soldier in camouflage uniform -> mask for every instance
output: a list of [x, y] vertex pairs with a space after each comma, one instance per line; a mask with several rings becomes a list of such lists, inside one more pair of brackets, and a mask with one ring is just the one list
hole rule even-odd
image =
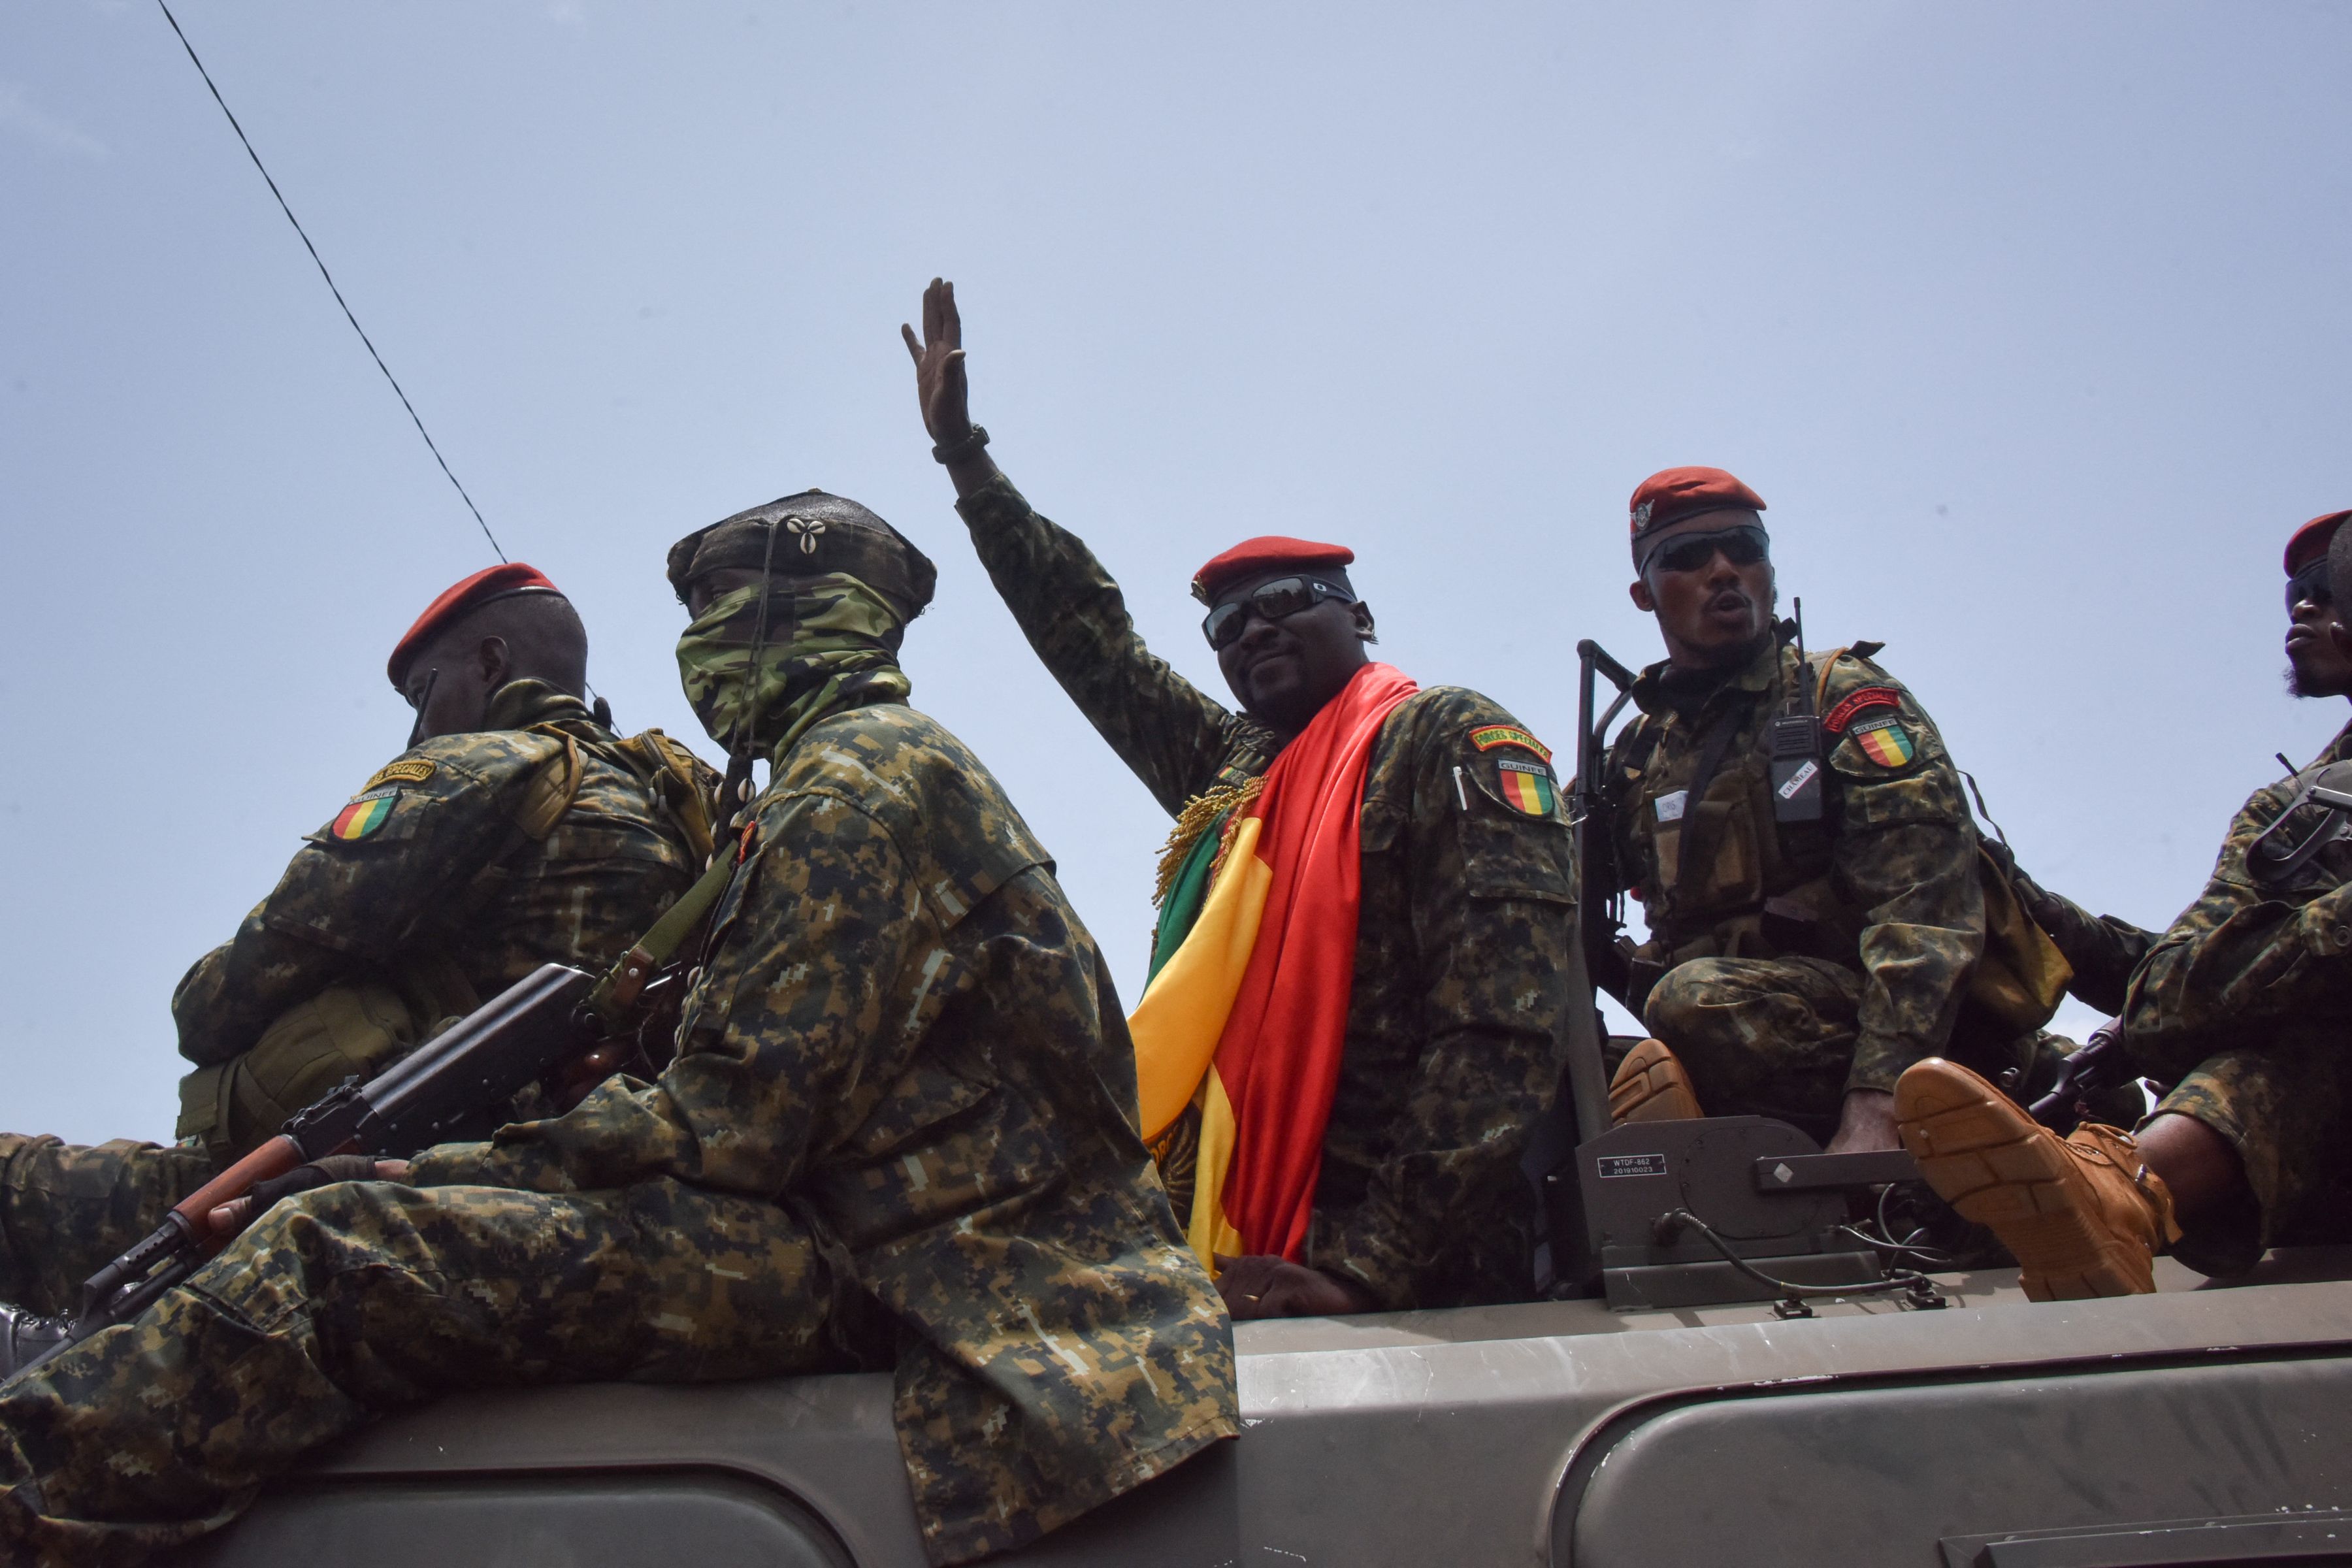
[[705, 804], [716, 776], [656, 731], [623, 742], [583, 701], [586, 637], [572, 605], [536, 570], [516, 563], [477, 573], [442, 595], [394, 648], [387, 674], [420, 710], [410, 749], [381, 769], [296, 854], [276, 889], [243, 920], [234, 938], [194, 964], [172, 1001], [182, 1054], [194, 1066], [182, 1084], [181, 1146], [165, 1149], [124, 1141], [82, 1149], [51, 1139], [0, 1134], [0, 1296], [46, 1314], [78, 1309], [80, 1281], [162, 1221], [163, 1212], [345, 1076], [380, 1068], [444, 1018], [463, 1014], [548, 961], [597, 969], [612, 963], [689, 884], [711, 848]]
[[[2169, 1089], [2134, 1136], [2092, 1125], [2063, 1141], [1987, 1096], [1981, 1083], [1946, 1064], [1925, 1065], [1902, 1084], [1906, 1133], [1931, 1182], [1967, 1215], [1992, 1226], [2024, 1265], [2028, 1292], [2052, 1298], [2151, 1290], [2151, 1254], [2167, 1248], [2204, 1273], [2242, 1272], [2270, 1245], [2352, 1241], [2352, 1156], [2346, 1042], [2352, 1018], [2352, 847], [2325, 843], [2306, 863], [2285, 865], [2269, 847], [2305, 839], [2340, 819], [2296, 799], [2326, 768], [2352, 760], [2350, 725], [2307, 768], [2254, 793], [2233, 818], [2204, 893], [2159, 936], [2035, 889], [2029, 898], [2077, 968], [2077, 994], [2115, 1008], [2132, 1066]], [[2289, 689], [2299, 697], [2352, 696], [2352, 660], [2336, 607], [2352, 590], [2352, 536], [2338, 511], [2304, 524], [2286, 547]]]
[[[1752, 1113], [1787, 1120], [1841, 1151], [1895, 1147], [1891, 1093], [1904, 1069], [1922, 1058], [1956, 1050], [1994, 1072], [2032, 1060], [2032, 1021], [1992, 1019], [1967, 1004], [1986, 935], [1977, 837], [1956, 770], [1933, 723], [1905, 687], [1872, 660], [1875, 643], [1801, 657], [1774, 621], [1776, 590], [1759, 497], [1722, 469], [1686, 467], [1653, 475], [1633, 495], [1633, 603], [1656, 616], [1671, 657], [1642, 672], [1631, 693], [1640, 713], [1611, 747], [1603, 784], [1619, 885], [1641, 901], [1649, 935], [1615, 979], [1654, 1037], [1629, 1054], [1612, 1084], [1612, 1111], [1620, 1120]], [[1774, 720], [1817, 714], [1822, 752], [1775, 776]], [[1780, 804], [1819, 787], [1811, 821]]]
[[219, 1258], [137, 1321], [100, 1333], [0, 1390], [0, 1542], [51, 1563], [121, 1562], [215, 1528], [300, 1456], [382, 1413], [455, 1389], [599, 1379], [685, 1382], [896, 1366], [896, 1422], [928, 1552], [944, 1565], [1017, 1546], [1237, 1430], [1230, 1324], [1185, 1247], [1137, 1131], [1132, 1053], [1097, 950], [1055, 884], [1047, 858], [980, 761], [935, 722], [908, 709], [896, 649], [932, 590], [931, 563], [856, 502], [809, 491], [702, 530], [672, 552], [670, 575], [693, 613], [678, 658], [697, 712], [730, 753], [772, 758], [772, 781], [730, 834], [734, 868], [684, 1007], [676, 1058], [655, 1080], [612, 1077], [562, 1118], [506, 1126], [493, 1142], [428, 1149], [394, 1180], [342, 1182], [282, 1200]]
[[[1537, 1208], [1519, 1163], [1530, 1129], [1558, 1093], [1571, 998], [1566, 981], [1574, 927], [1571, 840], [1542, 745], [1491, 699], [1457, 687], [1420, 690], [1388, 716], [1373, 746], [1362, 794], [1360, 908], [1343, 1049], [1302, 1261], [1253, 1256], [1222, 1264], [1218, 1285], [1236, 1318], [1427, 1308], [1524, 1299], [1531, 1292]], [[1203, 822], [1208, 805], [1256, 778], [1363, 662], [1372, 618], [1349, 593], [1275, 618], [1253, 611], [1218, 657], [1243, 711], [1230, 711], [1154, 656], [1137, 635], [1118, 587], [1082, 541], [1036, 513], [989, 458], [967, 412], [960, 326], [950, 286], [935, 280], [926, 296], [924, 342], [908, 331], [926, 418], [982, 561], [1036, 653], [1096, 728], [1179, 824]], [[1204, 575], [1193, 589], [1213, 610], [1248, 603], [1265, 580], [1297, 574], [1296, 564]], [[1318, 577], [1344, 585], [1347, 552], [1311, 548]], [[1252, 541], [1296, 560], [1303, 541]]]

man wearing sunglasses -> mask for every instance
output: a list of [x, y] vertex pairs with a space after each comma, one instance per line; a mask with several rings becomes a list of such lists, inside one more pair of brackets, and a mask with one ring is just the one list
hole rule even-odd
[[623, 741], [585, 700], [585, 630], [569, 600], [531, 566], [509, 563], [470, 575], [437, 597], [394, 649], [386, 673], [417, 710], [407, 750], [372, 774], [307, 841], [232, 939], [192, 965], [172, 998], [180, 1051], [194, 1067], [182, 1083], [181, 1143], [170, 1149], [122, 1142], [79, 1149], [52, 1138], [0, 1134], [0, 1369], [26, 1316], [74, 1310], [82, 1280], [162, 1221], [162, 1213], [348, 1075], [373, 1073], [431, 1031], [551, 961], [598, 970], [613, 962], [690, 885], [710, 849], [707, 805], [716, 776], [658, 731]]
[[1640, 713], [1613, 743], [1604, 776], [1619, 884], [1641, 901], [1649, 935], [1613, 980], [1654, 1036], [1626, 1057], [1611, 1087], [1619, 1121], [1749, 1113], [1786, 1119], [1843, 1152], [1895, 1147], [1892, 1090], [1911, 1063], [1950, 1049], [1995, 1071], [2028, 1060], [2033, 1034], [1963, 1010], [1985, 934], [1976, 836], [1957, 773], [1932, 723], [1903, 686], [1870, 659], [1874, 643], [1801, 658], [1774, 615], [1777, 594], [1760, 497], [1721, 468], [1682, 467], [1651, 476], [1632, 496], [1633, 603], [1655, 617], [1669, 657], [1642, 672], [1632, 691]]
[[[2034, 1122], [1978, 1076], [1953, 1063], [1929, 1060], [1907, 1071], [1897, 1089], [1898, 1119], [1927, 1179], [1967, 1217], [1991, 1227], [2021, 1259], [2027, 1293], [2044, 1300], [2145, 1292], [2153, 1289], [2152, 1254], [2165, 1249], [2208, 1275], [2243, 1272], [2267, 1247], [2352, 1241], [2352, 1140], [2347, 1140], [2347, 1035], [2352, 1026], [2352, 846], [2338, 836], [2340, 817], [2305, 797], [2324, 769], [2352, 760], [2350, 724], [2305, 769], [2255, 792], [2233, 818], [2204, 893], [2159, 935], [2032, 889], [2032, 907], [2077, 966], [2076, 994], [2115, 1009], [2133, 1068], [2169, 1089], [2135, 1133], [2088, 1124], [2063, 1140]], [[2352, 537], [2339, 510], [2304, 523], [2285, 548], [2288, 689], [2298, 698], [2352, 696], [2352, 640], [2336, 609], [2352, 589]]]
[[953, 289], [936, 280], [925, 296], [922, 338], [907, 329], [923, 415], [983, 564], [1041, 659], [1178, 824], [1164, 862], [1153, 974], [1134, 1013], [1141, 1121], [1188, 1235], [1235, 1318], [1356, 1312], [1524, 1299], [1530, 1291], [1537, 1209], [1518, 1164], [1531, 1127], [1551, 1101], [1562, 1066], [1573, 911], [1570, 837], [1547, 751], [1498, 704], [1461, 688], [1422, 689], [1367, 654], [1375, 622], [1349, 578], [1348, 549], [1276, 536], [1250, 540], [1208, 562], [1192, 583], [1207, 637], [1240, 710], [1230, 710], [1155, 657], [1137, 635], [1118, 587], [1082, 542], [1037, 514], [993, 464], [970, 416]]

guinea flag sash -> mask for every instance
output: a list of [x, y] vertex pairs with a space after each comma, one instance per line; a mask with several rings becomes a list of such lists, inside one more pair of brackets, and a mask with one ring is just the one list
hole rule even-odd
[[1366, 664], [1273, 763], [1261, 791], [1227, 826], [1221, 849], [1195, 849], [1215, 857], [1215, 868], [1189, 930], [1153, 976], [1129, 1022], [1137, 1050], [1139, 1110], [1146, 1142], [1156, 1142], [1194, 1104], [1201, 1113], [1187, 1240], [1213, 1275], [1215, 1255], [1276, 1255], [1299, 1261], [1306, 1242], [1325, 1130], [1339, 1073], [1352, 983], [1360, 891], [1360, 806], [1370, 749], [1388, 716], [1418, 688], [1393, 666]]

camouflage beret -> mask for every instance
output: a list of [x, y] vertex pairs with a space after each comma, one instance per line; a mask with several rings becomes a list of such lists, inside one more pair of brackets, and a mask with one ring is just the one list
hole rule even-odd
[[909, 619], [920, 614], [932, 599], [938, 573], [933, 563], [879, 516], [856, 501], [813, 489], [738, 513], [685, 537], [669, 550], [667, 575], [682, 604], [693, 581], [716, 570], [736, 568], [760, 569], [766, 562], [778, 575], [811, 576], [839, 573], [855, 577], [897, 603]]

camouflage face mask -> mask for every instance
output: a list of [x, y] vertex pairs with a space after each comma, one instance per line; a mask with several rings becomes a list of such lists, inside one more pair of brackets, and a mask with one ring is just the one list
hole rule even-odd
[[[911, 685], [896, 660], [904, 622], [887, 602], [857, 578], [839, 574], [777, 581], [766, 593], [758, 584], [727, 593], [692, 621], [680, 638], [676, 651], [685, 694], [711, 738], [734, 754], [769, 750], [778, 759], [809, 725], [841, 705], [905, 700]], [[767, 623], [760, 625], [764, 598]]]

